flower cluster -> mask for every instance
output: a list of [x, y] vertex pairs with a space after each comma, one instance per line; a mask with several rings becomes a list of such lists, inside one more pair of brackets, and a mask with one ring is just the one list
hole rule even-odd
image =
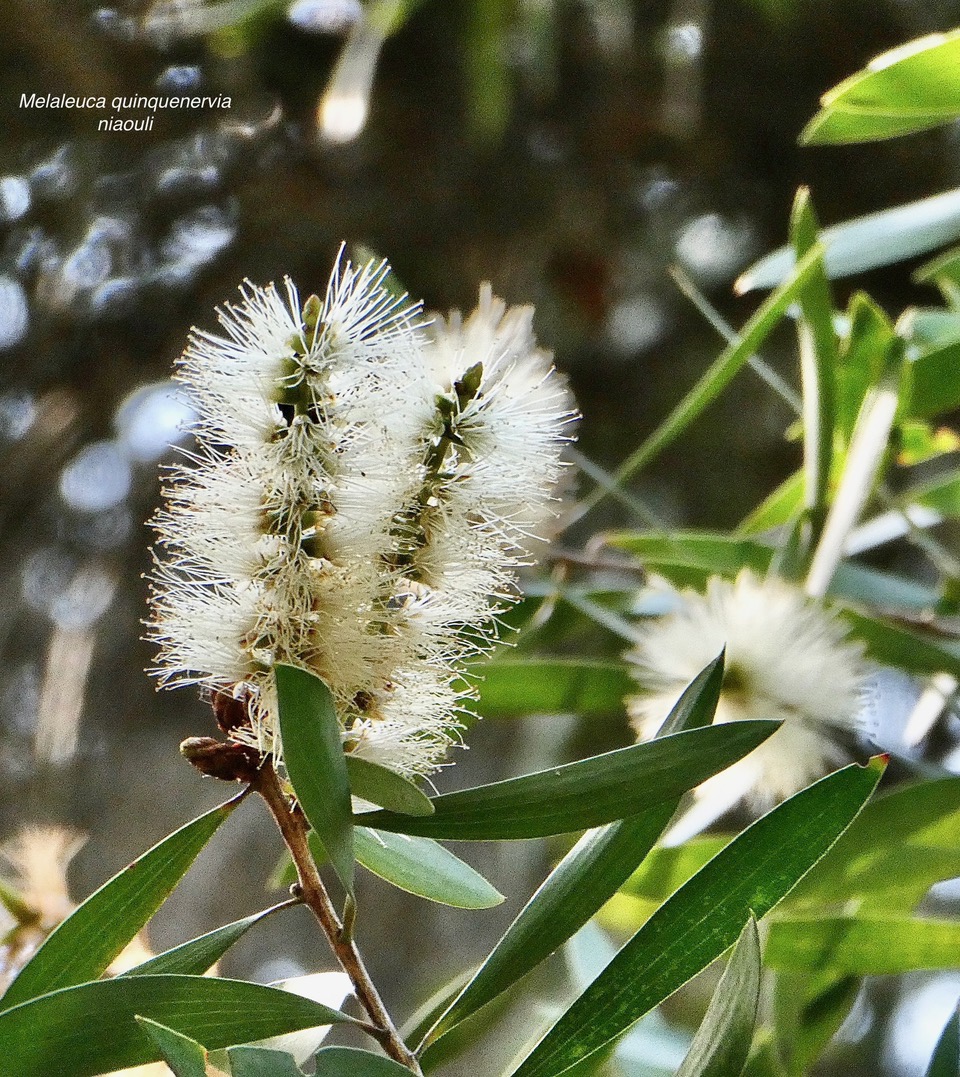
[[628, 656], [642, 691], [628, 700], [628, 709], [640, 739], [652, 737], [688, 683], [725, 648], [725, 672], [715, 722], [761, 719], [782, 719], [783, 725], [755, 751], [699, 788], [698, 796], [716, 798], [722, 809], [743, 798], [760, 810], [788, 797], [849, 758], [842, 742], [855, 732], [865, 674], [862, 646], [848, 638], [842, 624], [821, 604], [777, 576], [761, 579], [744, 569], [734, 581], [713, 577], [703, 594], [685, 590], [677, 610], [650, 624]]
[[424, 324], [418, 306], [394, 295], [385, 262], [359, 267], [337, 260], [324, 300], [312, 296], [302, 306], [295, 288], [244, 286], [242, 302], [219, 313], [225, 337], [194, 330], [178, 372], [195, 402], [197, 448], [186, 465], [176, 466], [157, 525], [159, 539], [153, 581], [151, 636], [160, 646], [158, 675], [165, 686], [195, 683], [246, 702], [253, 722], [248, 737], [263, 752], [279, 751], [272, 667], [278, 661], [304, 667], [324, 678], [334, 694], [346, 749], [407, 775], [429, 773], [439, 765], [459, 728], [463, 662], [493, 644], [497, 612], [515, 596], [515, 569], [526, 561], [532, 539], [557, 514], [553, 491], [561, 471], [560, 455], [575, 414], [569, 391], [532, 335], [530, 308], [508, 309], [484, 286], [474, 314]]

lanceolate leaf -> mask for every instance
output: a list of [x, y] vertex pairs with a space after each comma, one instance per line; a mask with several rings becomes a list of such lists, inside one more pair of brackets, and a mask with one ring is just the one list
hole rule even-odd
[[[640, 814], [585, 834], [539, 888], [468, 984], [427, 1037], [434, 1041], [509, 987], [574, 935], [621, 886], [631, 872], [649, 851], [676, 810], [678, 801], [674, 799]], [[722, 658], [715, 660], [692, 682], [665, 721], [662, 735], [709, 724], [715, 712], [723, 674]]]
[[126, 971], [123, 976], [159, 975], [164, 974], [201, 975], [209, 970], [249, 929], [274, 912], [290, 905], [285, 902], [221, 927], [161, 953]]
[[872, 975], [892, 975], [916, 970], [953, 968], [960, 965], [960, 924], [951, 920], [918, 919], [907, 916], [818, 916], [807, 918], [787, 918], [775, 920], [771, 927], [765, 958], [770, 968], [795, 971], [818, 971], [828, 968], [837, 974]]
[[317, 1073], [329, 1077], [402, 1077], [408, 1075], [410, 1071], [396, 1062], [368, 1052], [346, 1047], [326, 1047], [317, 1053]]
[[134, 1019], [155, 1044], [163, 1059], [176, 1077], [206, 1077], [206, 1050], [194, 1040], [159, 1023], [137, 1015]]
[[[819, 239], [825, 250], [826, 272], [831, 279], [841, 278], [916, 256], [955, 239], [960, 233], [960, 190], [951, 190], [915, 202], [846, 221], [822, 230]], [[788, 279], [794, 267], [795, 255], [791, 248], [785, 247], [770, 253], [746, 270], [736, 283], [738, 293], [772, 287]]]
[[715, 991], [703, 1021], [676, 1077], [737, 1077], [742, 1071], [750, 1051], [757, 1014], [760, 985], [760, 943], [755, 919], [751, 916], [743, 929], [724, 973]]
[[388, 768], [358, 757], [347, 755], [345, 759], [351, 788], [353, 794], [381, 807], [412, 815], [430, 815], [434, 808], [429, 798], [419, 787]]
[[303, 1077], [303, 1073], [292, 1056], [284, 1052], [258, 1047], [235, 1047], [228, 1052], [232, 1077]]
[[358, 826], [355, 831], [357, 860], [370, 871], [399, 888], [429, 900], [450, 906], [468, 909], [486, 909], [500, 904], [505, 899], [485, 878], [443, 846], [428, 838], [378, 831]]
[[823, 95], [821, 111], [810, 121], [801, 136], [803, 142], [821, 144], [854, 143], [888, 138], [919, 131], [951, 121], [960, 115], [960, 31], [944, 34], [934, 34], [909, 42], [872, 59], [865, 69], [853, 75]]
[[885, 764], [877, 759], [867, 767], [849, 766], [795, 795], [749, 827], [668, 900], [619, 952], [610, 964], [552, 1028], [515, 1072], [518, 1077], [555, 1077], [607, 1045], [732, 945], [751, 912], [761, 917], [779, 902], [840, 836], [869, 797]]
[[275, 670], [278, 697], [280, 730], [286, 769], [300, 805], [313, 830], [318, 835], [333, 866], [345, 888], [352, 893], [354, 873], [354, 853], [350, 783], [333, 698], [327, 685], [311, 672], [278, 663]]
[[624, 698], [635, 686], [624, 664], [610, 661], [540, 656], [527, 658], [517, 657], [499, 658], [475, 664], [474, 672], [480, 677], [478, 711], [484, 717], [515, 717], [533, 714], [560, 714], [622, 713]]
[[153, 1040], [134, 1020], [138, 1015], [168, 1026], [212, 1050], [328, 1023], [353, 1022], [346, 1015], [286, 991], [232, 980], [186, 976], [147, 976], [107, 980], [66, 988], [15, 1007], [0, 1014], [0, 1077], [47, 1077], [64, 1073], [64, 1060], [69, 1060], [69, 1077], [89, 1077], [158, 1060], [161, 1054]]
[[236, 799], [206, 813], [167, 837], [111, 879], [85, 901], [51, 934], [9, 987], [0, 1004], [5, 1009], [60, 988], [97, 978], [153, 915], [236, 804]]
[[521, 777], [435, 797], [435, 814], [420, 819], [383, 812], [364, 815], [364, 823], [376, 828], [456, 840], [505, 840], [565, 833], [602, 825], [640, 812], [676, 798], [753, 750], [779, 727], [777, 722], [746, 721], [692, 730]]

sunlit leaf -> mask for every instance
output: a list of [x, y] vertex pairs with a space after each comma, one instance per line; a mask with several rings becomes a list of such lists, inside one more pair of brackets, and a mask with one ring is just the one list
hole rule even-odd
[[624, 697], [634, 689], [634, 684], [624, 664], [610, 661], [573, 658], [536, 656], [528, 658], [519, 657], [501, 658], [474, 664], [473, 671], [481, 678], [477, 710], [483, 717], [514, 717], [535, 714], [584, 714], [622, 712]]
[[[960, 189], [955, 189], [911, 203], [852, 219], [823, 229], [818, 236], [823, 248], [827, 275], [834, 280], [905, 260], [952, 241], [960, 235]], [[795, 253], [791, 247], [782, 247], [761, 258], [744, 272], [735, 284], [738, 293], [774, 287], [789, 279], [795, 265]]]
[[795, 795], [750, 826], [669, 899], [624, 947], [587, 990], [580, 996], [515, 1071], [517, 1077], [555, 1077], [602, 1048], [717, 957], [734, 942], [751, 912], [760, 917], [774, 907], [840, 836], [867, 800], [883, 771], [883, 762], [875, 759], [867, 768], [847, 767]]
[[233, 800], [206, 813], [168, 836], [107, 882], [75, 910], [46, 940], [9, 987], [0, 1004], [7, 1008], [66, 986], [97, 978], [136, 935], [161, 905], [237, 803]]
[[811, 144], [832, 144], [870, 141], [912, 133], [942, 124], [960, 116], [960, 30], [945, 34], [937, 33], [909, 42], [873, 58], [865, 69], [853, 75], [823, 95], [821, 109], [802, 132], [801, 141]]
[[890, 975], [925, 969], [944, 969], [960, 966], [960, 923], [953, 921], [877, 915], [825, 916], [821, 914], [815, 917], [785, 917], [776, 919], [771, 925], [765, 952], [765, 961], [769, 967], [780, 970], [815, 971], [828, 968], [839, 974], [856, 975]]

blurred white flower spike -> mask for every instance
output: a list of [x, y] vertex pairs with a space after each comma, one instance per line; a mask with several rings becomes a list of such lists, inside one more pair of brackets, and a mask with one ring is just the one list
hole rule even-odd
[[788, 797], [850, 759], [845, 745], [856, 733], [867, 671], [861, 645], [849, 639], [841, 622], [817, 600], [777, 576], [761, 579], [744, 569], [734, 581], [711, 577], [704, 594], [684, 590], [679, 609], [650, 623], [628, 656], [641, 691], [626, 702], [639, 739], [652, 738], [687, 684], [725, 648], [725, 676], [714, 722], [779, 718], [784, 725], [758, 749], [696, 789], [699, 805], [690, 810], [704, 826], [742, 799], [759, 813]]
[[515, 572], [559, 513], [555, 490], [576, 413], [569, 390], [531, 334], [532, 309], [508, 309], [483, 286], [479, 309], [464, 322], [458, 315], [426, 327], [419, 305], [391, 291], [386, 263], [354, 266], [340, 254], [323, 301], [314, 296], [302, 304], [291, 281], [282, 289], [245, 284], [241, 302], [219, 312], [225, 336], [194, 330], [178, 371], [196, 410], [196, 449], [172, 471], [164, 509], [158, 514], [150, 637], [159, 644], [158, 677], [166, 687], [193, 683], [239, 701], [248, 719], [231, 732], [265, 753], [279, 754], [272, 668], [278, 661], [308, 669], [327, 680], [336, 701], [345, 749], [408, 776], [435, 771], [458, 736], [463, 698], [462, 663], [496, 642], [496, 614], [516, 597]]

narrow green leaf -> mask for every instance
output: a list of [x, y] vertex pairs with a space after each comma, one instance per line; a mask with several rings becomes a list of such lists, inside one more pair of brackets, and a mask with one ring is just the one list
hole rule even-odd
[[486, 879], [447, 849], [428, 838], [378, 831], [359, 826], [355, 830], [356, 853], [358, 861], [371, 872], [400, 889], [438, 903], [465, 909], [485, 909], [501, 904], [504, 898]]
[[740, 523], [735, 532], [735, 537], [740, 538], [752, 536], [785, 525], [799, 513], [802, 507], [804, 490], [804, 475], [802, 471], [797, 471], [782, 482]]
[[0, 1004], [5, 1009], [66, 986], [97, 978], [142, 928], [161, 905], [236, 804], [236, 798], [197, 818], [164, 839], [107, 882], [76, 909], [46, 940], [9, 987]]
[[[901, 261], [929, 251], [960, 236], [960, 189], [955, 189], [908, 204], [852, 219], [822, 230], [818, 239], [824, 248], [826, 272], [830, 279], [837, 279]], [[771, 288], [789, 279], [796, 260], [792, 248], [784, 247], [771, 252], [746, 270], [735, 284], [739, 295], [753, 290]]]
[[778, 722], [746, 721], [691, 730], [517, 778], [439, 796], [434, 799], [435, 815], [419, 818], [378, 811], [364, 817], [364, 824], [382, 829], [456, 840], [506, 840], [574, 832], [638, 814], [655, 805], [673, 800], [753, 750], [778, 728]]
[[417, 785], [385, 767], [364, 759], [347, 754], [346, 765], [353, 794], [374, 804], [393, 811], [414, 815], [430, 815], [434, 810], [429, 798]]
[[654, 848], [641, 865], [630, 877], [621, 889], [624, 893], [655, 905], [661, 904], [726, 846], [731, 839], [729, 835], [709, 835], [695, 838], [676, 846]]
[[48, 1077], [62, 1072], [63, 1059], [70, 1059], [70, 1077], [89, 1077], [158, 1060], [161, 1052], [135, 1019], [138, 1015], [174, 1028], [211, 1050], [330, 1023], [356, 1023], [346, 1015], [289, 992], [250, 983], [216, 978], [166, 975], [112, 979], [66, 988], [17, 1006], [0, 1014], [0, 1077]]
[[947, 672], [960, 677], [960, 650], [955, 650], [955, 645], [938, 637], [924, 634], [878, 618], [869, 616], [857, 610], [846, 608], [841, 611], [844, 618], [852, 627], [857, 637], [865, 643], [870, 656], [878, 661], [912, 673], [923, 674]]
[[801, 142], [808, 144], [841, 144], [878, 140], [917, 132], [951, 121], [960, 115], [960, 30], [945, 34], [937, 33], [909, 42], [873, 58], [864, 69], [851, 76], [822, 96], [820, 109], [801, 134]]
[[830, 851], [789, 896], [789, 907], [802, 909], [856, 901], [860, 911], [883, 912], [911, 912], [935, 882], [960, 876], [960, 778], [951, 777], [898, 789], [872, 801]]
[[275, 670], [277, 688], [280, 730], [285, 766], [299, 804], [312, 828], [317, 833], [336, 872], [346, 890], [352, 894], [354, 874], [354, 848], [350, 783], [335, 706], [329, 688], [320, 678], [305, 670], [278, 663]]
[[287, 1053], [260, 1047], [246, 1046], [230, 1048], [228, 1055], [232, 1077], [303, 1077], [303, 1073], [292, 1056]]
[[752, 915], [746, 922], [688, 1053], [675, 1077], [739, 1077], [749, 1054], [756, 1022], [760, 987], [760, 944], [756, 921]]
[[157, 975], [164, 974], [201, 975], [208, 971], [249, 929], [279, 909], [289, 907], [289, 903], [284, 902], [211, 931], [180, 945], [165, 951], [124, 972], [123, 976]]
[[515, 1071], [517, 1077], [555, 1077], [608, 1044], [722, 953], [734, 941], [751, 912], [760, 917], [774, 907], [835, 842], [869, 798], [883, 770], [883, 761], [874, 759], [868, 767], [849, 766], [798, 793], [750, 826], [668, 900], [620, 951], [603, 972], [572, 1005]]
[[849, 445], [858, 416], [870, 389], [879, 384], [901, 344], [892, 322], [883, 309], [866, 293], [856, 291], [850, 298], [846, 315], [849, 328], [841, 349], [840, 362], [837, 369], [837, 412], [836, 431], [844, 446]]
[[610, 661], [544, 656], [499, 658], [473, 664], [470, 670], [482, 678], [477, 709], [483, 717], [514, 717], [535, 714], [569, 714], [622, 713], [624, 698], [635, 686], [624, 664]]
[[[678, 807], [678, 798], [637, 815], [585, 834], [545, 880], [463, 990], [424, 1039], [435, 1042], [448, 1031], [510, 987], [573, 936], [621, 886], [635, 865], [647, 854]], [[709, 664], [686, 689], [657, 734], [662, 737], [705, 726], [713, 720], [722, 684], [723, 664], [722, 657]]]
[[921, 418], [930, 418], [954, 411], [960, 404], [960, 340], [925, 349], [913, 357], [908, 366], [910, 377], [910, 389], [908, 411], [909, 415]]
[[815, 971], [827, 968], [838, 974], [855, 975], [891, 975], [918, 970], [952, 968], [960, 965], [960, 922], [891, 916], [819, 916], [813, 917], [791, 917], [775, 920], [771, 925], [765, 955], [767, 966], [778, 970]]
[[723, 391], [797, 299], [810, 279], [818, 271], [821, 252], [819, 245], [802, 258], [781, 288], [768, 297], [743, 328], [735, 342], [727, 346], [697, 383], [661, 424], [618, 468], [613, 477], [616, 484], [621, 485], [645, 467], [676, 439]]
[[400, 1077], [408, 1075], [410, 1071], [396, 1062], [361, 1050], [344, 1047], [325, 1047], [317, 1053], [317, 1073], [332, 1077]]
[[[650, 570], [662, 575], [678, 587], [692, 586], [701, 590], [712, 574], [733, 578], [745, 567], [762, 576], [772, 567], [775, 551], [773, 547], [755, 539], [741, 538], [721, 533], [702, 531], [661, 535], [636, 532], [612, 532], [605, 537], [608, 544], [631, 552]], [[937, 602], [938, 594], [933, 589], [847, 560], [839, 565], [828, 592], [829, 596], [838, 600], [902, 610], [927, 610]]]
[[194, 1040], [153, 1020], [137, 1015], [135, 1020], [151, 1039], [164, 1060], [176, 1077], [206, 1077], [206, 1050]]
[[[802, 410], [805, 487], [804, 502], [814, 526], [814, 535], [818, 534], [826, 512], [826, 499], [832, 456], [835, 404], [835, 374], [838, 362], [838, 349], [833, 325], [834, 309], [822, 256], [798, 294], [799, 316], [796, 321], [799, 346], [803, 406]], [[791, 243], [798, 259], [813, 249], [818, 239], [819, 226], [807, 188], [800, 188], [795, 199], [790, 224]]]
[[937, 1043], [926, 1077], [958, 1077], [960, 1073], [960, 1011], [955, 1010], [945, 1027]]
[[806, 1077], [849, 1014], [859, 995], [862, 985], [862, 977], [835, 974], [834, 970], [819, 970], [813, 974], [779, 973], [774, 979], [774, 1001], [773, 1024], [778, 1055], [787, 1072], [782, 1077]]

